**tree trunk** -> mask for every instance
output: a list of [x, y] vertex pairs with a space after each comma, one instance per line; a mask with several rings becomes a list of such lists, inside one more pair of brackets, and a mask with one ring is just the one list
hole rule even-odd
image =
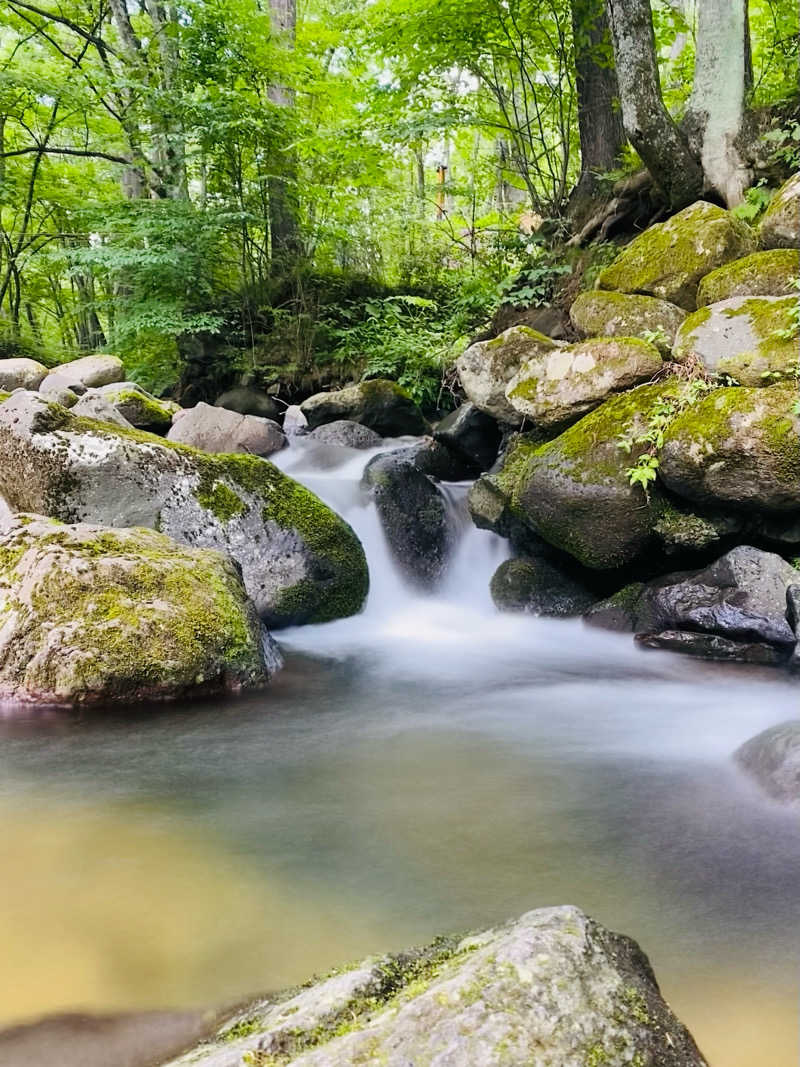
[[699, 162], [692, 154], [686, 139], [669, 114], [663, 102], [657, 63], [650, 0], [607, 0], [622, 109], [623, 124], [629, 139], [648, 168], [654, 181], [660, 186], [673, 209], [678, 209], [694, 201], [703, 192], [703, 176]]
[[614, 170], [626, 139], [619, 102], [619, 88], [604, 0], [572, 0], [571, 7], [578, 103], [578, 117], [581, 151], [581, 170], [579, 180], [570, 198], [569, 215], [575, 221], [581, 221], [595, 206], [594, 201], [598, 193], [597, 174]]
[[745, 191], [752, 182], [752, 172], [743, 158], [740, 150], [745, 116], [745, 96], [752, 68], [749, 56], [748, 0], [702, 0], [698, 7], [697, 44], [693, 87], [685, 124], [692, 146], [701, 160], [706, 190], [716, 192], [730, 208], [743, 201]]
[[[300, 246], [297, 218], [297, 162], [290, 150], [285, 156], [280, 172], [270, 177], [268, 184], [270, 211], [270, 227], [273, 261], [279, 270], [288, 260], [297, 256]], [[296, 0], [269, 0], [271, 21], [273, 34], [282, 40], [288, 49], [294, 49], [296, 30]], [[269, 99], [279, 107], [292, 109], [295, 103], [293, 91], [282, 85], [273, 85], [268, 91]]]

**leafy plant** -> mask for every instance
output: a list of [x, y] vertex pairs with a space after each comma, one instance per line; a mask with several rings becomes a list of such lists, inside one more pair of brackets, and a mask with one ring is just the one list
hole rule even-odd
[[773, 195], [772, 191], [766, 188], [764, 180], [746, 190], [744, 201], [735, 207], [732, 212], [738, 218], [751, 223], [755, 221], [764, 213]]

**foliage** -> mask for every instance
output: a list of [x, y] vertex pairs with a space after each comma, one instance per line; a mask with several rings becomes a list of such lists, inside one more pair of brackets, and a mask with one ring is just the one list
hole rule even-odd
[[765, 211], [768, 206], [773, 195], [773, 190], [766, 188], [766, 182], [762, 181], [745, 191], [745, 199], [733, 209], [732, 213], [737, 217], [749, 223], [754, 223]]

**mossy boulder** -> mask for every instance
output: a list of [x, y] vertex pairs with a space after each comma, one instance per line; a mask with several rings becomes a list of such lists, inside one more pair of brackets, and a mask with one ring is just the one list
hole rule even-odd
[[703, 278], [699, 286], [697, 299], [698, 307], [715, 304], [736, 297], [769, 296], [786, 296], [795, 293], [795, 282], [800, 274], [800, 251], [787, 249], [774, 250], [757, 252], [719, 268]]
[[225, 551], [241, 566], [245, 585], [263, 618], [272, 626], [326, 621], [359, 612], [367, 594], [368, 574], [363, 549], [350, 527], [316, 497], [265, 460], [249, 455], [212, 455], [136, 430], [126, 430], [76, 416], [36, 394], [17, 392], [0, 406], [0, 492], [13, 510], [52, 515], [66, 522], [87, 521], [116, 527], [141, 526], [161, 530], [182, 544]]
[[174, 415], [181, 410], [180, 405], [172, 401], [155, 397], [134, 382], [119, 382], [105, 385], [88, 391], [85, 396], [97, 395], [113, 406], [122, 417], [132, 426], [157, 433], [164, 433], [170, 429]]
[[662, 357], [653, 345], [634, 337], [598, 337], [557, 349], [539, 353], [525, 362], [506, 388], [506, 397], [513, 408], [522, 415], [532, 428], [545, 430], [562, 428], [598, 406], [612, 394], [623, 391], [655, 377], [663, 367]]
[[752, 511], [791, 512], [800, 509], [800, 416], [795, 411], [799, 392], [795, 384], [780, 384], [765, 388], [733, 388], [717, 390], [679, 414], [668, 427], [660, 454], [659, 476], [669, 488], [685, 499], [716, 508]]
[[29, 358], [20, 357], [16, 358], [0, 359], [0, 390], [11, 392], [18, 388], [33, 390], [37, 389], [48, 373], [48, 368], [37, 361]]
[[383, 436], [421, 435], [427, 432], [427, 424], [421, 411], [408, 392], [396, 383], [388, 380], [376, 379], [366, 381], [335, 391], [316, 394], [304, 401], [300, 407], [310, 430], [327, 423], [342, 420], [355, 421]]
[[555, 351], [560, 347], [555, 341], [526, 326], [514, 326], [493, 339], [474, 343], [456, 361], [457, 370], [464, 393], [476, 408], [502, 423], [514, 426], [520, 426], [524, 418], [509, 401], [506, 394], [507, 387], [523, 364], [539, 356]]
[[735, 297], [701, 309], [688, 317], [678, 331], [674, 348], [674, 359], [681, 363], [693, 356], [699, 356], [708, 372], [729, 376], [741, 385], [750, 386], [769, 385], [781, 378], [796, 378], [800, 358], [800, 341], [797, 336], [795, 318], [798, 297]]
[[356, 1065], [486, 1067], [708, 1067], [692, 1038], [662, 998], [648, 959], [634, 941], [601, 927], [576, 908], [567, 906], [533, 910], [515, 921], [463, 938], [438, 938], [428, 946], [396, 955], [374, 958], [284, 995], [261, 1000], [228, 1018], [215, 1039], [193, 1049], [167, 1067], [227, 1067], [246, 1063], [292, 1067], [352, 1067]]
[[592, 290], [580, 294], [573, 303], [570, 310], [570, 318], [574, 328], [581, 337], [642, 337], [646, 334], [664, 356], [668, 356], [677, 330], [686, 316], [686, 311], [669, 302], [649, 296], [600, 290]]
[[539, 446], [520, 437], [510, 445], [496, 479], [497, 488], [508, 500], [512, 514], [551, 545], [573, 555], [581, 564], [594, 569], [619, 568], [639, 558], [652, 540], [653, 528], [663, 506], [656, 488], [647, 497], [640, 486], [632, 486], [627, 471], [635, 460], [620, 447], [620, 434], [635, 437], [646, 430], [654, 406], [665, 396], [675, 396], [681, 385], [672, 378], [656, 384], [644, 385], [613, 397], [550, 442]]
[[6, 700], [65, 706], [92, 703], [122, 703], [173, 698], [207, 692], [234, 691], [264, 685], [280, 661], [232, 562], [220, 552], [181, 546], [165, 535], [148, 529], [114, 529], [81, 523], [65, 525], [51, 519], [25, 514], [17, 516], [0, 534], [0, 695]]
[[494, 605], [501, 611], [553, 617], [572, 617], [584, 614], [597, 598], [579, 582], [549, 561], [541, 558], [517, 558], [503, 562], [492, 577], [490, 589]]
[[786, 248], [800, 248], [800, 174], [795, 174], [778, 190], [769, 205], [762, 219], [760, 229], [760, 240], [762, 247], [767, 249]]
[[704, 276], [727, 262], [738, 259], [754, 251], [756, 247], [755, 236], [747, 225], [725, 210], [705, 202], [698, 202], [684, 209], [665, 222], [653, 225], [624, 248], [618, 257], [599, 276], [597, 286], [601, 289], [652, 296], [669, 302], [689, 311], [696, 310], [698, 284]]

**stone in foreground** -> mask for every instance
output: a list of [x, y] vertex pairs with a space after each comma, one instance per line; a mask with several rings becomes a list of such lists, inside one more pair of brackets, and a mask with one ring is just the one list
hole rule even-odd
[[785, 804], [800, 805], [800, 720], [791, 720], [768, 729], [745, 743], [735, 753], [736, 761], [767, 795]]
[[792, 295], [795, 290], [794, 280], [800, 273], [800, 252], [789, 249], [776, 249], [769, 251], [757, 252], [719, 268], [708, 275], [701, 281], [698, 291], [698, 306], [710, 305], [736, 297]]
[[115, 527], [142, 526], [160, 530], [182, 544], [225, 551], [241, 566], [245, 586], [263, 619], [271, 626], [327, 621], [356, 613], [363, 606], [369, 584], [364, 550], [350, 527], [318, 498], [263, 459], [247, 455], [212, 455], [145, 433], [73, 417], [70, 412], [33, 393], [17, 392], [0, 405], [0, 492], [13, 510], [51, 515], [66, 522], [87, 521]]
[[800, 248], [800, 174], [795, 174], [776, 192], [763, 217], [760, 229], [760, 237], [762, 246], [767, 249], [786, 248]]
[[0, 700], [63, 706], [160, 700], [220, 691], [236, 691], [263, 685], [281, 661], [244, 590], [239, 573], [229, 559], [219, 552], [182, 547], [160, 532], [138, 528], [116, 530], [82, 523], [70, 525], [24, 513], [16, 517], [0, 536]]
[[383, 436], [419, 435], [427, 433], [427, 424], [420, 410], [409, 394], [395, 382], [380, 379], [366, 381], [335, 391], [315, 394], [299, 405], [311, 431], [326, 423], [343, 420], [358, 422]]
[[0, 390], [10, 392], [18, 388], [33, 390], [37, 389], [48, 373], [48, 368], [33, 359], [22, 357], [0, 359]]
[[282, 449], [286, 443], [286, 438], [276, 422], [255, 416], [239, 414], [222, 407], [212, 406], [201, 402], [192, 408], [178, 411], [174, 416], [174, 422], [167, 435], [169, 441], [188, 445], [206, 452], [228, 454], [239, 453], [266, 457]]
[[664, 356], [668, 356], [677, 330], [686, 316], [686, 311], [669, 302], [648, 296], [599, 290], [594, 290], [580, 294], [571, 306], [570, 317], [572, 324], [581, 337], [617, 336], [628, 337], [643, 337], [647, 334], [652, 335], [652, 342]]
[[557, 617], [575, 617], [587, 611], [597, 598], [577, 581], [550, 562], [541, 558], [515, 558], [502, 563], [491, 579], [490, 590], [495, 606], [501, 611], [525, 613], [538, 616]]
[[647, 958], [633, 940], [606, 930], [573, 906], [534, 910], [516, 921], [461, 940], [441, 938], [424, 949], [368, 961], [288, 997], [258, 1002], [223, 1026], [216, 1039], [172, 1062], [171, 1067], [274, 1067], [350, 1067], [371, 1064], [395, 1067], [429, 1064], [444, 1067], [708, 1067], [691, 1036], [663, 1000]]
[[521, 425], [523, 417], [510, 403], [506, 395], [507, 387], [522, 365], [538, 356], [542, 356], [560, 347], [553, 340], [528, 327], [517, 326], [508, 329], [494, 339], [474, 343], [459, 357], [456, 363], [459, 379], [465, 394], [476, 408], [500, 422], [513, 426]]
[[474, 404], [468, 402], [463, 404], [440, 421], [435, 428], [433, 437], [438, 441], [460, 455], [478, 471], [488, 470], [496, 459], [501, 439], [500, 429], [494, 419], [478, 409]]
[[90, 390], [86, 395], [98, 394], [111, 404], [124, 419], [134, 427], [158, 433], [166, 432], [171, 425], [173, 417], [180, 410], [180, 406], [173, 401], [157, 398], [134, 382], [118, 382], [99, 387], [95, 390]]

